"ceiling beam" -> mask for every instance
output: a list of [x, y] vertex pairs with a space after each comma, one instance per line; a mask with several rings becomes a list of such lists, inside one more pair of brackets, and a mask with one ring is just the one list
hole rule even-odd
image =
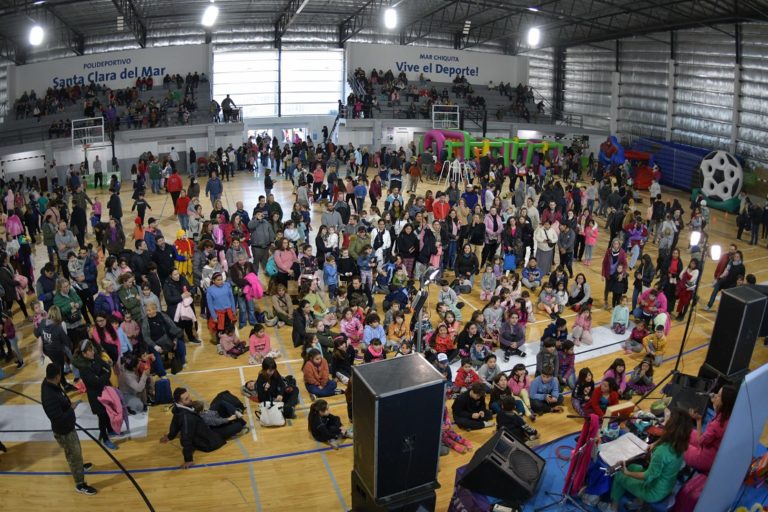
[[279, 17], [275, 24], [274, 37], [274, 44], [275, 48], [279, 48], [282, 43], [282, 38], [291, 24], [293, 23], [301, 12], [309, 2], [309, 0], [289, 0], [289, 1], [285, 8]]
[[[470, 18], [487, 13], [489, 8], [487, 3], [475, 0], [451, 0], [442, 2], [441, 6], [426, 13], [420, 14], [411, 22], [404, 26], [400, 34], [400, 45], [407, 45], [418, 41], [434, 33], [454, 33], [456, 28]], [[507, 6], [497, 6], [498, 9], [505, 9]]]
[[339, 35], [339, 47], [343, 47], [346, 42], [360, 33], [363, 29], [374, 26], [376, 24], [375, 20], [380, 19], [381, 12], [390, 6], [392, 0], [367, 0], [353, 15], [348, 17], [340, 24], [338, 29]]
[[118, 12], [123, 18], [124, 23], [128, 26], [141, 48], [146, 48], [147, 30], [145, 25], [133, 1], [134, 0], [112, 0]]
[[50, 30], [57, 30], [58, 34], [58, 43], [71, 51], [77, 55], [83, 55], [85, 50], [85, 38], [83, 33], [70, 24], [57, 13], [53, 5], [46, 3], [39, 6], [32, 5], [29, 15], [34, 17], [35, 21], [42, 22]]
[[25, 49], [22, 48], [12, 39], [0, 34], [0, 59], [5, 59], [17, 65], [23, 65], [26, 61], [26, 54]]

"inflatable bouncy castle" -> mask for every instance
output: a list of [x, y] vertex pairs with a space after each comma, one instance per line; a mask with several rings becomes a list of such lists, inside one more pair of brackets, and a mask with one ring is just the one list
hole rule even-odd
[[432, 129], [427, 132], [420, 141], [419, 146], [422, 150], [426, 150], [434, 143], [436, 147], [436, 155], [440, 156], [445, 148], [449, 158], [469, 159], [490, 154], [495, 157], [503, 158], [504, 166], [509, 167], [511, 162], [517, 162], [519, 155], [526, 166], [531, 166], [535, 153], [539, 151], [547, 153], [551, 159], [555, 160], [563, 149], [563, 145], [557, 142], [537, 139], [522, 140], [516, 137], [510, 139], [504, 138], [476, 140], [467, 131]]
[[598, 159], [600, 163], [607, 166], [610, 165], [620, 165], [625, 163], [626, 159], [624, 149], [615, 136], [610, 136], [607, 140], [600, 145], [600, 150], [598, 155]]

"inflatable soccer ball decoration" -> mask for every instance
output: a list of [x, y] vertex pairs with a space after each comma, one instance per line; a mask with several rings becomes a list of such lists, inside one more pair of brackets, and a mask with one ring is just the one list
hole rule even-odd
[[708, 198], [718, 201], [725, 201], [737, 197], [741, 190], [743, 183], [743, 171], [741, 166], [735, 157], [725, 151], [713, 151], [704, 157], [700, 165], [700, 170], [703, 178], [702, 189], [703, 194]]

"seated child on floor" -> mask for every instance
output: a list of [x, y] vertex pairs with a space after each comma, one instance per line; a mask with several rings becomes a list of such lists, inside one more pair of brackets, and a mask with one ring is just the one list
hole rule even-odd
[[487, 391], [490, 391], [493, 385], [494, 380], [497, 375], [501, 374], [501, 370], [497, 363], [497, 358], [496, 354], [491, 352], [486, 357], [483, 364], [477, 371], [478, 374], [481, 380], [485, 385]]
[[234, 324], [229, 324], [224, 331], [218, 331], [219, 347], [218, 349], [219, 355], [227, 354], [231, 357], [235, 358], [244, 353], [248, 350], [244, 342], [238, 339], [235, 332]]
[[499, 373], [493, 378], [489, 392], [489, 402], [488, 407], [494, 414], [498, 414], [502, 411], [501, 403], [504, 398], [508, 396], [514, 399], [511, 389], [509, 387], [508, 377], [503, 373]]
[[489, 264], [487, 264], [484, 272], [481, 278], [480, 300], [484, 302], [490, 300], [491, 296], [492, 297], [496, 287], [496, 277], [493, 271], [493, 267]]
[[468, 358], [461, 358], [461, 366], [457, 372], [454, 382], [454, 391], [457, 393], [462, 393], [468, 390], [474, 382], [483, 383], [477, 372], [472, 367], [471, 360]]
[[541, 348], [536, 358], [536, 370], [535, 375], [537, 376], [541, 374], [543, 366], [552, 366], [554, 376], [559, 376], [559, 360], [557, 352], [556, 341], [553, 337], [545, 337], [541, 343]]
[[666, 344], [666, 337], [664, 333], [664, 325], [657, 325], [654, 333], [647, 336], [643, 339], [643, 347], [646, 351], [648, 356], [653, 357], [653, 364], [656, 366], [660, 366], [663, 361]]
[[582, 309], [578, 314], [574, 322], [574, 325], [572, 331], [572, 338], [576, 346], [583, 344], [592, 345], [593, 341], [592, 332], [592, 315], [591, 308], [587, 306]]
[[327, 443], [338, 450], [343, 439], [352, 437], [351, 433], [346, 429], [342, 428], [342, 424], [339, 417], [331, 414], [327, 401], [322, 399], [318, 399], [311, 404], [308, 419], [308, 429], [314, 439], [319, 442]]
[[653, 371], [654, 360], [653, 356], [647, 355], [631, 373], [628, 379], [628, 387], [633, 393], [642, 395], [648, 392], [654, 388], [653, 375], [654, 369]]
[[249, 338], [249, 364], [254, 365], [260, 365], [265, 357], [270, 357], [274, 359], [281, 357], [281, 353], [279, 351], [271, 349], [271, 344], [269, 336], [267, 335], [265, 327], [261, 324], [256, 324], [252, 329]]
[[508, 429], [515, 437], [524, 441], [532, 441], [538, 439], [539, 436], [537, 430], [527, 424], [523, 418], [516, 412], [515, 399], [510, 396], [505, 396], [501, 401], [501, 410], [496, 417], [497, 425], [497, 430], [504, 428]]
[[595, 385], [593, 375], [589, 368], [582, 368], [579, 372], [577, 382], [572, 394], [572, 405], [575, 411], [581, 416], [585, 417], [584, 406], [585, 404], [590, 401]]
[[570, 340], [565, 340], [558, 351], [558, 378], [561, 389], [564, 389], [566, 386], [573, 390], [576, 384], [575, 362], [574, 343]]
[[349, 342], [346, 336], [341, 335], [334, 338], [334, 347], [332, 357], [332, 371], [336, 378], [341, 382], [346, 385], [349, 381], [352, 371], [352, 367], [354, 363], [356, 351]]
[[629, 326], [629, 313], [627, 297], [622, 295], [618, 300], [618, 304], [613, 309], [611, 320], [612, 331], [617, 334], [624, 334]]
[[487, 357], [492, 354], [491, 350], [489, 348], [481, 338], [477, 338], [474, 342], [470, 349], [470, 358], [473, 368], [477, 369], [481, 367], [485, 362]]
[[554, 368], [550, 365], [546, 365], [541, 370], [541, 374], [536, 377], [531, 384], [530, 389], [530, 399], [532, 411], [538, 415], [553, 412], [559, 413], [563, 411], [563, 397], [559, 387]]
[[377, 338], [373, 338], [368, 345], [364, 352], [363, 358], [365, 363], [380, 361], [386, 360], [386, 352], [384, 348], [383, 344], [381, 340]]
[[363, 340], [364, 328], [361, 321], [353, 314], [353, 311], [348, 308], [343, 311], [343, 317], [340, 323], [341, 331], [348, 338], [350, 345], [357, 350]]
[[643, 350], [643, 340], [651, 333], [648, 329], [648, 321], [641, 318], [633, 328], [631, 332], [630, 337], [624, 344], [625, 354], [638, 353]]
[[459, 453], [465, 453], [472, 450], [472, 444], [452, 428], [452, 423], [449, 416], [447, 406], [444, 409], [444, 414], [442, 428], [442, 445], [448, 449], [453, 449]]
[[399, 311], [394, 317], [392, 322], [387, 330], [388, 334], [387, 339], [387, 347], [396, 351], [403, 342], [411, 339], [411, 334], [405, 321], [405, 317], [403, 313]]

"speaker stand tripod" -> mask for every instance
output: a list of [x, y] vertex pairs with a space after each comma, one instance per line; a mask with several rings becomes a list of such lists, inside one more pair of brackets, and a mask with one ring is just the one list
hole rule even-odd
[[[589, 512], [589, 509], [587, 508], [575, 498], [571, 495], [574, 478], [572, 474], [566, 484], [566, 492], [561, 493], [545, 491], [545, 496], [559, 498], [559, 499], [542, 507], [535, 509], [534, 512], [538, 512], [549, 509], [553, 507], [557, 507], [557, 510], [564, 510], [565, 506], [569, 505], [583, 512]], [[572, 463], [578, 458], [582, 456], [587, 443], [585, 443], [573, 453], [571, 459]]]

